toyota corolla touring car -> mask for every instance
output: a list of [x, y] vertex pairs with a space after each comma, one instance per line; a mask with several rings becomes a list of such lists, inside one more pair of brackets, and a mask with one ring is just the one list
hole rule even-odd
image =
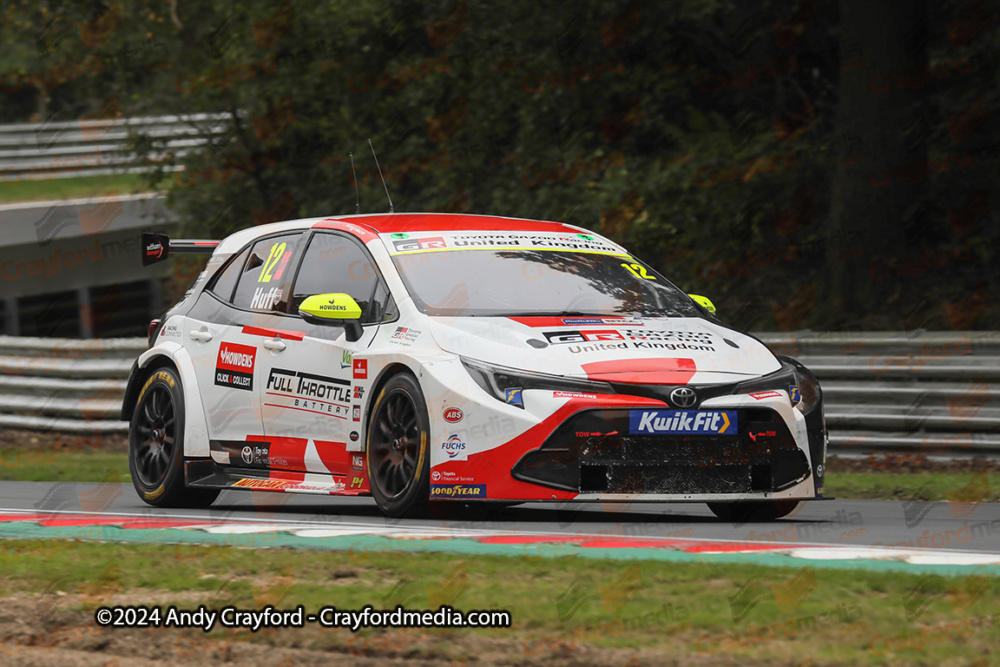
[[722, 518], [763, 521], [786, 515], [801, 501], [822, 498], [827, 439], [820, 388], [813, 374], [793, 359], [775, 356], [758, 339], [722, 324], [707, 298], [687, 294], [620, 245], [585, 229], [566, 224], [486, 216], [396, 213], [296, 220], [244, 229], [220, 241], [173, 240], [162, 234], [143, 235], [143, 262], [151, 265], [181, 251], [211, 253], [207, 266], [183, 300], [149, 325], [149, 347], [132, 366], [120, 417], [129, 422], [129, 461], [133, 484], [143, 501], [158, 506], [206, 506], [224, 489], [371, 497], [388, 516], [420, 514], [439, 502], [617, 501], [703, 502]]

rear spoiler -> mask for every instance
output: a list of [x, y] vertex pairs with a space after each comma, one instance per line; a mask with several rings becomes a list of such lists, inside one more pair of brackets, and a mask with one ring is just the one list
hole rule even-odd
[[170, 239], [166, 234], [142, 233], [141, 249], [143, 266], [147, 266], [167, 259], [173, 253], [212, 254], [218, 246], [221, 241], [213, 240], [190, 240]]

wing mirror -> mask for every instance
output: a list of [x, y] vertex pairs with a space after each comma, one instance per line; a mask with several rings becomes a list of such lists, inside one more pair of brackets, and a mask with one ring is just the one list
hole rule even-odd
[[689, 297], [693, 299], [696, 303], [704, 308], [712, 315], [716, 315], [716, 308], [711, 300], [706, 297], [699, 295], [692, 294], [688, 294]]
[[362, 332], [360, 320], [362, 313], [361, 308], [353, 298], [347, 294], [341, 293], [310, 295], [299, 305], [298, 314], [306, 321], [313, 324], [340, 326], [344, 327], [348, 342], [355, 342], [361, 338]]

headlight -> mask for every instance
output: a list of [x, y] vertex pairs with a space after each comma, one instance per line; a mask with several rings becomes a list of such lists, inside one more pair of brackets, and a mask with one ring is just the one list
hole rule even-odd
[[822, 392], [819, 384], [814, 375], [803, 366], [795, 361], [796, 367], [797, 385], [799, 390], [800, 398], [799, 402], [794, 404], [794, 407], [804, 414], [809, 413], [821, 400]]
[[803, 414], [809, 413], [819, 402], [821, 398], [821, 390], [815, 376], [799, 362], [788, 357], [779, 357], [782, 366], [780, 370], [757, 379], [741, 383], [735, 387], [734, 394], [746, 394], [772, 390], [779, 390], [788, 392], [793, 406]]
[[471, 376], [482, 389], [500, 401], [524, 409], [521, 391], [533, 389], [584, 393], [611, 394], [616, 393], [610, 384], [561, 377], [496, 366], [479, 361], [461, 357], [462, 363]]

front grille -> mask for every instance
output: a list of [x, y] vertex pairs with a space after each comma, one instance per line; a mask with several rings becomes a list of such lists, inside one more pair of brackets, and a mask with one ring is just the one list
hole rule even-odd
[[659, 494], [740, 493], [781, 490], [804, 479], [810, 470], [805, 455], [797, 446], [780, 416], [771, 409], [737, 409], [738, 432], [730, 435], [629, 434], [629, 410], [589, 410], [575, 414], [554, 431], [539, 449], [526, 453], [511, 471], [515, 479], [550, 487], [584, 493]]

